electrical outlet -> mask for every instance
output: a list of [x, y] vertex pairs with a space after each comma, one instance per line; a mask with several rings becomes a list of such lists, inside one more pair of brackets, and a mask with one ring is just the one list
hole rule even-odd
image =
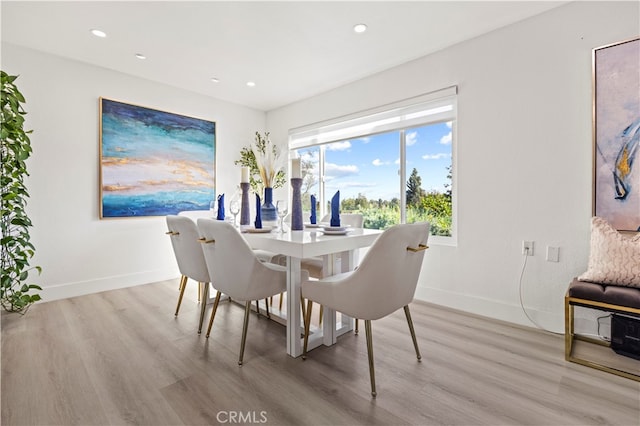
[[534, 252], [534, 242], [532, 241], [523, 241], [522, 246], [522, 252], [523, 256], [525, 254], [529, 256], [533, 256]]

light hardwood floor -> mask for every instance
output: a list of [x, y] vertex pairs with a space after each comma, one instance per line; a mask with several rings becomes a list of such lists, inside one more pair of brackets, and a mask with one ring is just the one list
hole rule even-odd
[[417, 363], [402, 309], [388, 318], [372, 322], [378, 397], [371, 399], [365, 336], [351, 333], [340, 337], [337, 345], [313, 350], [306, 361], [286, 356], [284, 326], [252, 314], [243, 367], [237, 365], [244, 308], [232, 303], [221, 303], [210, 339], [196, 333], [198, 312], [194, 282], [190, 282], [179, 316], [174, 318], [178, 281], [174, 280], [35, 305], [24, 317], [2, 313], [1, 425], [187, 425], [248, 423], [274, 425], [640, 425], [640, 383], [563, 361], [563, 337], [461, 313], [417, 301], [410, 306], [424, 361]]

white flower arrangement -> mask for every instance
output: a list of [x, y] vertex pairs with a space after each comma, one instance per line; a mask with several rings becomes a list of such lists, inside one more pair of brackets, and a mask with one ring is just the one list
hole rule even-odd
[[263, 184], [265, 188], [273, 188], [276, 183], [281, 184], [280, 180], [284, 181], [284, 172], [282, 171], [284, 164], [284, 157], [281, 151], [276, 145], [272, 143], [269, 136], [269, 132], [264, 133], [264, 137], [260, 133], [256, 131], [255, 136], [255, 141], [251, 147], [255, 157], [257, 167]]

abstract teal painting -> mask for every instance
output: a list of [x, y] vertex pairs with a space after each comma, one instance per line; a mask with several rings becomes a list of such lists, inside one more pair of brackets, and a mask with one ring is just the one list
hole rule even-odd
[[101, 218], [152, 216], [162, 216], [190, 210], [208, 210], [210, 202], [215, 198], [215, 122], [185, 116], [133, 105], [100, 97], [100, 160]]
[[604, 218], [616, 229], [626, 231], [640, 231], [640, 167], [637, 163], [640, 147], [640, 39], [634, 39], [597, 48], [593, 50], [594, 123], [594, 215]]

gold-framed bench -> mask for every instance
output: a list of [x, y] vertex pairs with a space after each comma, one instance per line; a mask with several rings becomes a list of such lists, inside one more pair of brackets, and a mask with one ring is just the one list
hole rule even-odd
[[601, 345], [610, 346], [608, 342], [574, 334], [574, 307], [578, 306], [610, 312], [640, 317], [640, 288], [619, 286], [582, 281], [574, 278], [569, 287], [565, 296], [565, 360], [601, 370], [640, 382], [640, 375], [632, 372], [606, 365], [601, 362], [585, 359], [574, 354], [574, 340], [581, 340]]

